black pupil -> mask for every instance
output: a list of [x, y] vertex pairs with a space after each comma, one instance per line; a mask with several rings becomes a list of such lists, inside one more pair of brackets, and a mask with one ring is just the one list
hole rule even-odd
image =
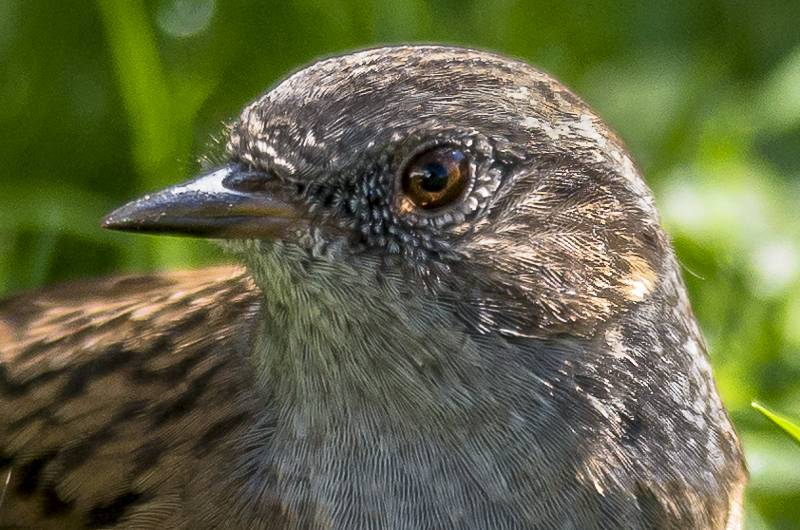
[[421, 179], [420, 185], [425, 191], [432, 192], [438, 192], [444, 189], [447, 185], [449, 179], [447, 169], [444, 165], [436, 163], [431, 163], [425, 166], [424, 175]]

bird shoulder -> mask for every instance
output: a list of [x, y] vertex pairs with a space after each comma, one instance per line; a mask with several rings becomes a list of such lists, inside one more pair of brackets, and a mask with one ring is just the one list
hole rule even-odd
[[[59, 528], [105, 525], [130, 504], [137, 503], [152, 494], [177, 489], [193, 470], [185, 462], [196, 462], [249, 419], [245, 363], [251, 335], [248, 330], [257, 308], [258, 292], [242, 268], [219, 267], [199, 271], [127, 276], [79, 282], [16, 295], [0, 302], [0, 521], [23, 526], [47, 516], [63, 523]], [[151, 496], [169, 500], [169, 495]]]

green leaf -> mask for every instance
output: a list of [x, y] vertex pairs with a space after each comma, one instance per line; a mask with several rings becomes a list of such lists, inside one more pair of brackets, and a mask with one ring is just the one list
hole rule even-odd
[[763, 414], [770, 420], [787, 433], [794, 441], [800, 445], [800, 427], [789, 420], [778, 415], [768, 410], [759, 404], [754, 402], [751, 405], [757, 410]]

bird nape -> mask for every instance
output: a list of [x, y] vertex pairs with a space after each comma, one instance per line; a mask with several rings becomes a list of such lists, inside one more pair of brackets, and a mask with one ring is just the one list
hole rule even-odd
[[245, 267], [122, 277], [20, 293], [0, 304], [0, 528], [279, 529], [739, 529], [746, 472], [739, 443], [716, 391], [704, 346], [667, 236], [660, 226], [652, 196], [621, 140], [584, 102], [553, 78], [523, 63], [481, 51], [435, 46], [403, 46], [370, 50], [321, 61], [299, 71], [247, 107], [228, 131], [224, 164], [193, 180], [137, 200], [108, 215], [103, 226], [126, 231], [214, 238], [240, 258]]

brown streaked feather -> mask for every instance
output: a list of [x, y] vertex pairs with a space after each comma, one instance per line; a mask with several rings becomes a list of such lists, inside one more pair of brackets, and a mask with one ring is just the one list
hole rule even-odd
[[250, 418], [246, 363], [251, 336], [249, 329], [257, 309], [258, 291], [244, 271], [232, 266], [198, 271], [129, 276], [83, 282], [21, 294], [0, 302], [0, 528], [79, 528], [108, 526], [146, 502], [152, 527], [179, 507], [179, 493], [183, 483], [194, 475], [200, 455]]

